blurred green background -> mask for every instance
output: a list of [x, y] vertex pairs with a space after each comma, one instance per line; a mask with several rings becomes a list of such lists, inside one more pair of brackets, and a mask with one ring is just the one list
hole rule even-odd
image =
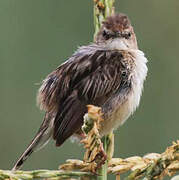
[[[52, 0], [0, 0], [0, 75], [1, 79], [0, 90], [0, 169], [10, 169], [14, 163], [27, 146], [38, 129], [42, 120], [44, 113], [39, 110], [36, 106], [36, 96], [39, 85], [37, 85], [41, 80], [74, 52], [78, 46], [87, 44], [92, 41], [94, 29], [93, 26], [93, 4], [92, 0]], [[128, 14], [134, 26], [140, 49], [144, 51], [149, 61], [148, 66], [149, 70], [144, 92], [141, 101], [140, 107], [137, 111], [119, 130], [115, 132], [115, 156], [124, 158], [129, 156], [138, 155], [144, 155], [149, 152], [161, 152], [175, 140], [179, 138], [179, 117], [178, 119], [179, 107], [179, 47], [177, 43], [179, 43], [179, 0], [152, 0], [148, 1], [140, 0], [116, 0], [116, 10]], [[64, 162], [68, 158], [82, 158], [83, 152], [83, 147], [76, 144], [72, 144], [69, 140], [60, 148], [55, 148], [54, 142], [50, 142], [44, 149], [33, 154], [24, 165], [24, 169], [35, 169], [40, 168], [57, 169], [59, 164]]]

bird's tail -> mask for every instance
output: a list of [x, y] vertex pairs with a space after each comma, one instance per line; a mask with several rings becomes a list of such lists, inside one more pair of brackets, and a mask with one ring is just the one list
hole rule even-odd
[[44, 118], [44, 120], [39, 130], [36, 135], [31, 142], [25, 151], [20, 157], [17, 161], [12, 169], [13, 171], [20, 169], [27, 158], [34, 152], [40, 149], [45, 146], [48, 142], [51, 136], [52, 136], [53, 130], [53, 117], [48, 114], [46, 114]]

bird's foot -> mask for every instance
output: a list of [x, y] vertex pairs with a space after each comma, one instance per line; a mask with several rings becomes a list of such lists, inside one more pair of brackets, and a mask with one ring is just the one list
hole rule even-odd
[[96, 171], [102, 167], [103, 164], [104, 166], [106, 159], [107, 161], [107, 156], [106, 152], [105, 152], [103, 147], [103, 143], [101, 143], [100, 146], [100, 150], [98, 154], [96, 155], [95, 160], [97, 167], [96, 165], [96, 170], [94, 171]]

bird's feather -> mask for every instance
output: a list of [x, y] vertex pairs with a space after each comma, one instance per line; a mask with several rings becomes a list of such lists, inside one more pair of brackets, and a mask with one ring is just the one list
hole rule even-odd
[[44, 120], [39, 129], [36, 135], [31, 142], [27, 148], [17, 161], [14, 166], [12, 170], [16, 170], [18, 169], [22, 166], [24, 162], [32, 153], [33, 152], [38, 150], [45, 146], [48, 142], [51, 136], [53, 131], [53, 126], [52, 128], [53, 122], [53, 118], [50, 114], [46, 114], [44, 118]]
[[108, 50], [100, 48], [96, 45], [82, 46], [69, 60], [60, 66], [45, 79], [39, 94], [40, 103], [43, 108], [48, 112], [52, 112], [56, 114], [54, 122], [54, 126], [53, 137], [56, 141], [56, 145], [61, 145], [65, 140], [79, 129], [83, 123], [83, 117], [86, 111], [86, 104], [92, 104], [102, 106], [109, 97], [122, 87], [122, 83], [127, 76], [123, 77], [121, 74], [126, 67], [123, 63], [123, 52], [116, 50]]

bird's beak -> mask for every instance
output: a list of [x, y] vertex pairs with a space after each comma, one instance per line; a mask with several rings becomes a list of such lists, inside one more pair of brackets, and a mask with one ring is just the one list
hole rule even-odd
[[121, 31], [119, 31], [116, 33], [117, 37], [121, 38], [122, 36], [122, 35]]

